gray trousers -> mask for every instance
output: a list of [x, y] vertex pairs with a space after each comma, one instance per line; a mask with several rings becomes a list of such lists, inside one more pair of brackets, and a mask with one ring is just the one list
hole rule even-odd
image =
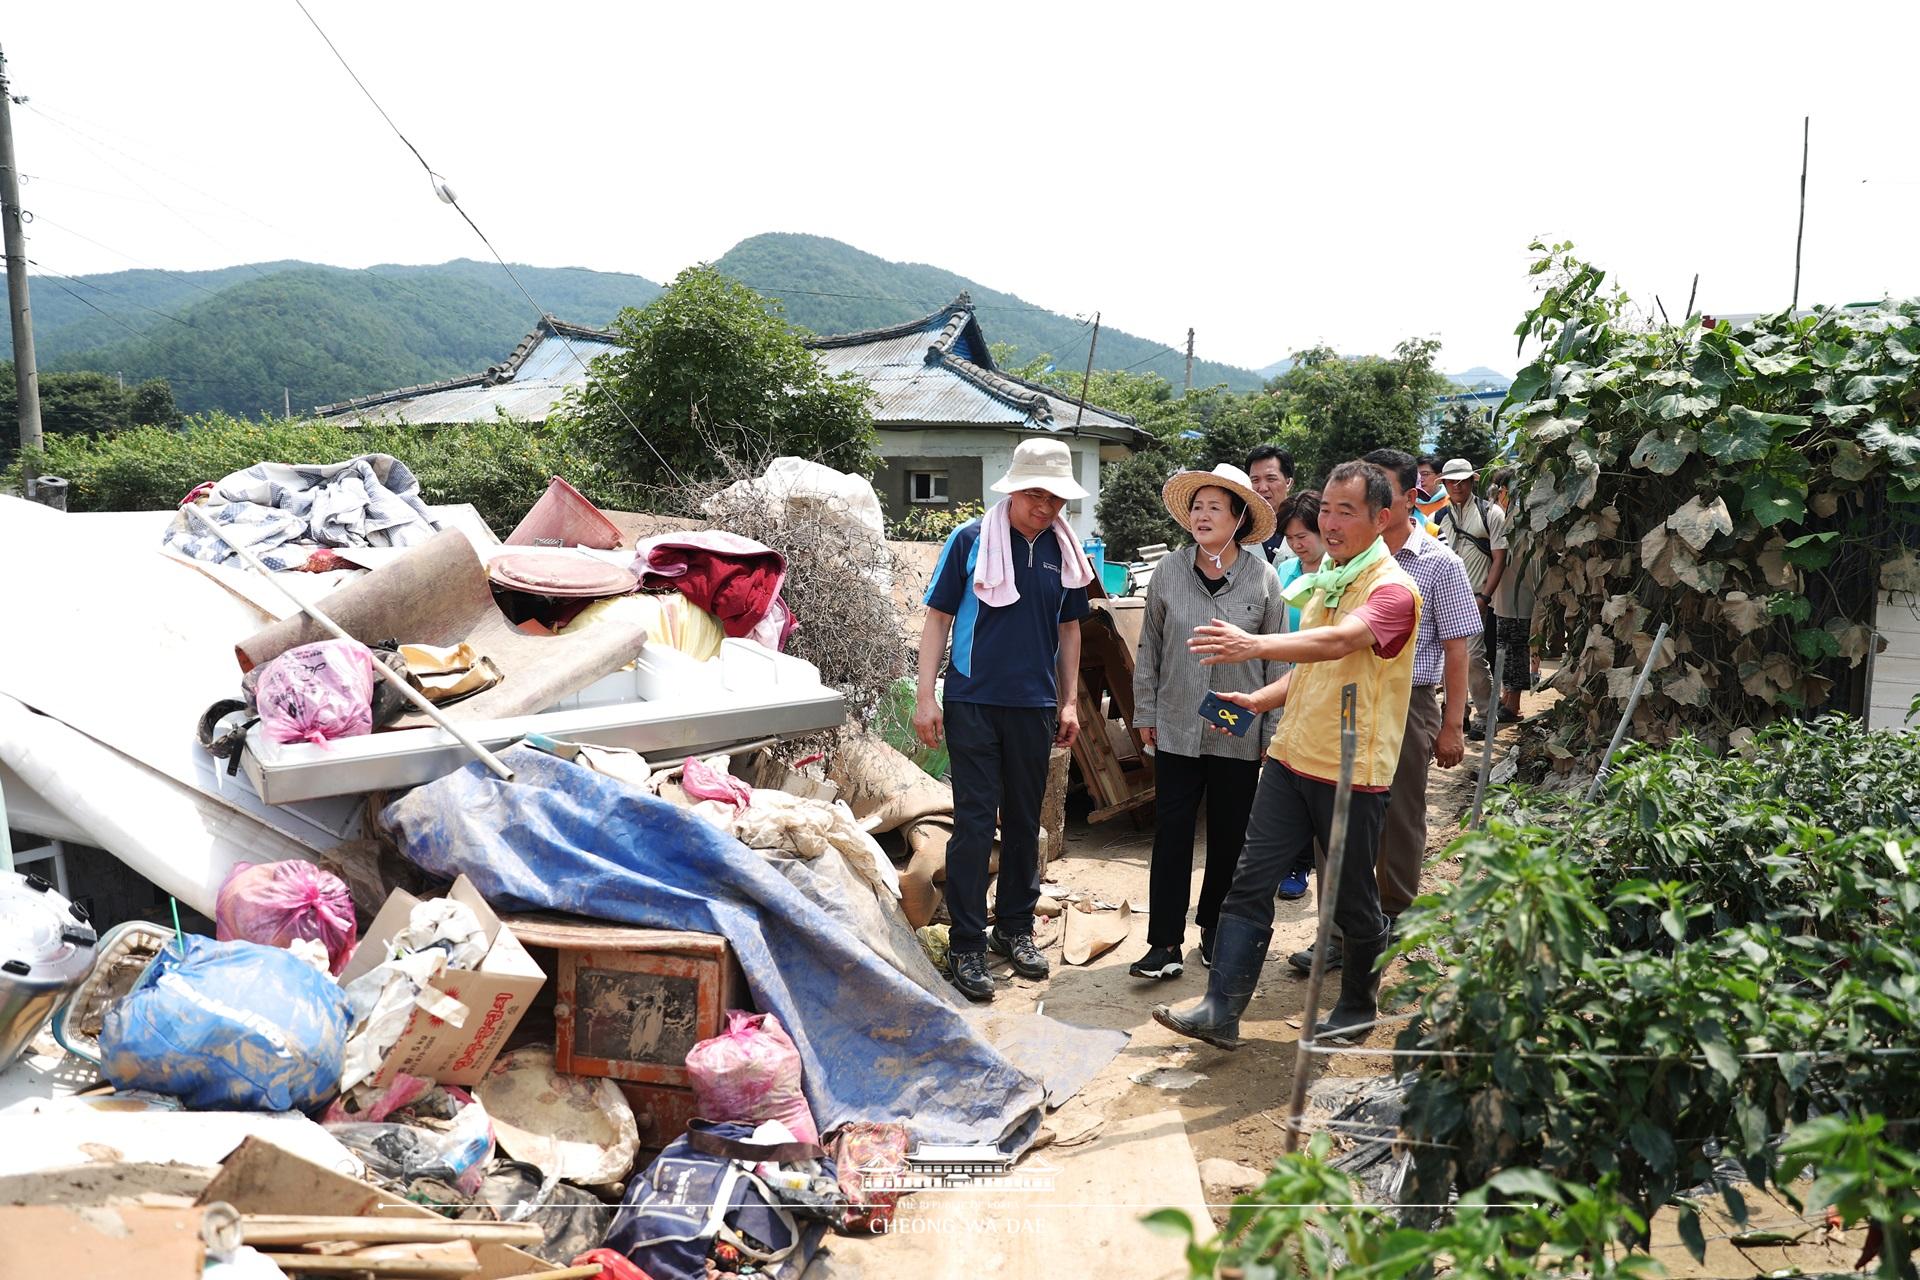
[[1442, 724], [1442, 712], [1433, 686], [1415, 686], [1411, 691], [1404, 739], [1391, 788], [1380, 840], [1376, 871], [1381, 910], [1389, 917], [1400, 915], [1419, 894], [1419, 882], [1427, 844], [1427, 787], [1435, 742]]
[[[1328, 847], [1336, 785], [1300, 776], [1277, 761], [1269, 760], [1263, 765], [1235, 878], [1219, 912], [1248, 920], [1264, 931], [1272, 928], [1278, 885], [1286, 870], [1308, 854], [1315, 841]], [[1344, 937], [1372, 939], [1384, 934], [1387, 925], [1380, 911], [1374, 864], [1390, 793], [1354, 791], [1352, 797], [1341, 880], [1336, 892], [1334, 921]]]

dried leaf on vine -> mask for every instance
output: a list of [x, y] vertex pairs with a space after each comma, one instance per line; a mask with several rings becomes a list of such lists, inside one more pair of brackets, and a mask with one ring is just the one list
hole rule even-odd
[[1735, 634], [1744, 636], [1767, 626], [1772, 621], [1764, 599], [1756, 599], [1743, 592], [1734, 591], [1726, 594], [1721, 600], [1721, 615]]
[[1897, 555], [1881, 564], [1879, 572], [1879, 585], [1882, 590], [1891, 592], [1920, 593], [1920, 556], [1911, 548], [1903, 548]]
[[1675, 532], [1696, 552], [1703, 550], [1716, 534], [1732, 534], [1733, 522], [1724, 500], [1716, 496], [1709, 502], [1704, 502], [1697, 494], [1671, 514], [1666, 521], [1666, 526]]

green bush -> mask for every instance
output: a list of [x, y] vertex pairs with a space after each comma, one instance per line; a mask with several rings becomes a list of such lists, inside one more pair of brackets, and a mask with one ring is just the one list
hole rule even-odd
[[[530, 426], [511, 422], [435, 427], [397, 425], [350, 427], [313, 420], [252, 421], [216, 414], [189, 421], [181, 431], [148, 426], [96, 436], [48, 436], [45, 451], [33, 460], [38, 473], [61, 476], [69, 481], [69, 509], [79, 511], [170, 509], [195, 487], [261, 462], [337, 462], [365, 453], [388, 453], [404, 461], [420, 480], [424, 499], [431, 503], [472, 503], [497, 533], [507, 534], [544, 491], [551, 476], [562, 475], [596, 502], [613, 507], [628, 506], [638, 489], [584, 446], [578, 433], [565, 426]], [[20, 463], [5, 476], [7, 485], [18, 488]]]

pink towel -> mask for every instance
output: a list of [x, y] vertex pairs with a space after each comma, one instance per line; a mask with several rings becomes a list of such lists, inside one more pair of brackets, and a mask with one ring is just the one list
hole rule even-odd
[[[1001, 500], [983, 515], [972, 588], [983, 604], [1003, 608], [1018, 602], [1020, 596], [1015, 583], [1012, 558], [1012, 534], [1007, 500]], [[1062, 555], [1061, 581], [1066, 588], [1086, 587], [1093, 581], [1093, 567], [1064, 518], [1057, 515], [1051, 525]]]

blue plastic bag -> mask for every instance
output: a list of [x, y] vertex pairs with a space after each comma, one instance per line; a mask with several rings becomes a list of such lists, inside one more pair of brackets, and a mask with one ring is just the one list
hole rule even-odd
[[199, 935], [187, 935], [184, 956], [178, 943], [167, 946], [126, 996], [106, 1012], [99, 1038], [105, 1078], [120, 1089], [141, 1089], [176, 1096], [191, 1108], [278, 1111], [315, 1109], [337, 1093], [349, 1023], [348, 1003], [339, 985], [288, 950], [245, 941], [218, 942]]

